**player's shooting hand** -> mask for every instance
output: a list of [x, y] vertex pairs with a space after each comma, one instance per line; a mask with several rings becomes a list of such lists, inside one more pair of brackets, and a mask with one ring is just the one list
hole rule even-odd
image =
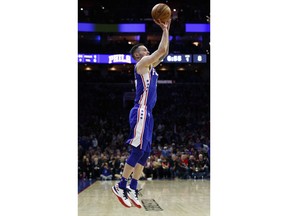
[[162, 30], [167, 29], [169, 31], [170, 26], [171, 22], [171, 19], [167, 20], [169, 21], [162, 22], [160, 19], [156, 20], [154, 18], [154, 22], [162, 28]]
[[168, 31], [169, 31], [171, 23], [171, 17], [167, 22], [167, 27]]

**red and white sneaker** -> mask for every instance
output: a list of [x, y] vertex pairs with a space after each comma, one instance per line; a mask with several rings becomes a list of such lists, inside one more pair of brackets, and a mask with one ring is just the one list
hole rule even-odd
[[138, 189], [134, 190], [132, 189], [128, 186], [127, 185], [128, 192], [128, 196], [129, 198], [136, 207], [141, 208], [142, 208], [141, 202], [140, 202], [138, 198], [139, 192], [139, 190]]
[[121, 204], [128, 208], [130, 208], [132, 205], [127, 195], [128, 191], [128, 189], [127, 188], [123, 189], [119, 188], [118, 184], [117, 184], [111, 188], [113, 192], [117, 197]]

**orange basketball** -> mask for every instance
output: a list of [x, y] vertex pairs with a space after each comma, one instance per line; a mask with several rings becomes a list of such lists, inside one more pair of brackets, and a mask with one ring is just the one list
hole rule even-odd
[[158, 3], [160, 4], [157, 4], [152, 8], [151, 13], [152, 18], [156, 20], [160, 19], [162, 23], [163, 22], [164, 22], [170, 19], [171, 15], [171, 10], [169, 6], [163, 3]]

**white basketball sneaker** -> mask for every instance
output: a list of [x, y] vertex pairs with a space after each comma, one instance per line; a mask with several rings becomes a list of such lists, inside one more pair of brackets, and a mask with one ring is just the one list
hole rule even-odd
[[135, 206], [139, 208], [143, 208], [142, 207], [141, 203], [138, 198], [139, 192], [139, 190], [138, 189], [134, 190], [132, 189], [128, 186], [127, 185], [128, 192], [128, 196]]
[[125, 206], [126, 207], [130, 208], [132, 205], [127, 195], [128, 189], [123, 189], [119, 188], [118, 184], [117, 184], [111, 188], [113, 192], [117, 197], [121, 204]]

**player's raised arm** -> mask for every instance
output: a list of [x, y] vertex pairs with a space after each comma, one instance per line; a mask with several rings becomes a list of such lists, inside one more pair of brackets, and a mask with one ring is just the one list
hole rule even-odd
[[[153, 67], [156, 67], [169, 53], [169, 32], [171, 21], [171, 17], [168, 21], [168, 38], [166, 46], [166, 51], [164, 55], [159, 58], [161, 59], [157, 59], [159, 60], [153, 63]], [[160, 25], [155, 19], [154, 22], [158, 24], [159, 25]]]
[[167, 51], [169, 40], [169, 29], [171, 20], [169, 20], [164, 23], [163, 23], [159, 20], [154, 22], [159, 25], [162, 29], [163, 30], [161, 40], [159, 44], [158, 49], [150, 55], [143, 56], [136, 66], [137, 68], [137, 73], [142, 74], [149, 72], [147, 70], [147, 69], [150, 65], [154, 65], [154, 63], [159, 62], [159, 61], [164, 55], [164, 58]]

